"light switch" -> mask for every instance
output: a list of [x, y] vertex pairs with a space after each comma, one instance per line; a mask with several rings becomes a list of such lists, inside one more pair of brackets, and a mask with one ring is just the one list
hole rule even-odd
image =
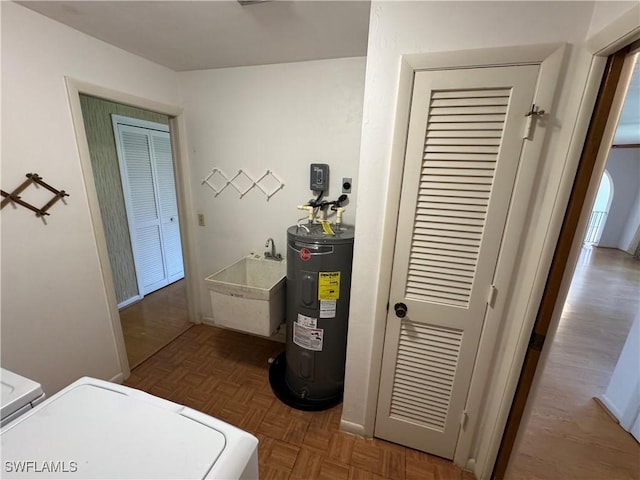
[[198, 214], [198, 222], [199, 226], [205, 226], [205, 219], [204, 214]]

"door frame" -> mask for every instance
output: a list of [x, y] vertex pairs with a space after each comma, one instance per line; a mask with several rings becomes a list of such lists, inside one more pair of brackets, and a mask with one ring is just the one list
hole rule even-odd
[[[590, 79], [591, 86], [598, 85], [595, 104], [589, 116], [589, 128], [583, 146], [557, 242], [554, 249], [553, 259], [545, 285], [543, 296], [540, 302], [535, 322], [531, 330], [531, 340], [525, 356], [491, 477], [496, 480], [504, 478], [518, 435], [519, 429], [531, 406], [529, 401], [543, 372], [536, 370], [547, 358], [552, 341], [544, 342], [547, 335], [552, 339], [558, 325], [571, 283], [593, 203], [606, 165], [617, 123], [625, 97], [622, 86], [630, 80], [634, 65], [627, 61], [630, 44], [640, 41], [640, 21], [628, 24], [627, 19], [633, 17], [640, 18], [640, 7], [635, 7], [627, 16], [614, 23], [590, 41], [594, 63], [607, 62], [599, 79], [595, 74]], [[640, 45], [634, 44], [637, 50]]]
[[191, 323], [200, 323], [198, 316], [199, 294], [198, 285], [196, 281], [197, 271], [195, 237], [189, 233], [195, 230], [195, 221], [189, 213], [193, 211], [191, 199], [192, 193], [185, 135], [186, 127], [182, 108], [132, 95], [68, 77], [65, 77], [73, 124], [77, 142], [81, 166], [104, 285], [107, 305], [109, 311], [117, 353], [122, 371], [123, 380], [129, 377], [130, 371], [116, 297], [103, 223], [101, 216], [80, 100], [80, 94], [86, 95], [162, 114], [168, 116], [179, 216], [181, 217], [180, 230], [184, 263], [188, 318]]

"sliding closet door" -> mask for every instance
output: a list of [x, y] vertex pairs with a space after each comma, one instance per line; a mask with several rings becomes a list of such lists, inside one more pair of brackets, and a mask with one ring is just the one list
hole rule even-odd
[[170, 138], [168, 132], [149, 131], [156, 174], [156, 186], [158, 202], [161, 232], [167, 281], [171, 283], [184, 277], [184, 270], [176, 194]]
[[[170, 140], [168, 131], [157, 130], [133, 125], [150, 123], [113, 115], [115, 134], [126, 206], [140, 295], [146, 295], [184, 276], [182, 255]], [[158, 128], [167, 129], [164, 125], [158, 124]]]

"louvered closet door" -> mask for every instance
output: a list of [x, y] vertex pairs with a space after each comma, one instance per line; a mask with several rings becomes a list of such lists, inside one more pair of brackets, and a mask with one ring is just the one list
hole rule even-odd
[[176, 193], [170, 138], [169, 132], [149, 131], [152, 146], [157, 184], [157, 193], [159, 206], [162, 236], [167, 277], [167, 281], [171, 283], [184, 277], [184, 272]]
[[161, 218], [156, 193], [152, 152], [148, 133], [146, 129], [125, 125], [118, 124], [117, 128], [119, 137], [120, 149], [119, 153], [121, 164], [121, 171], [133, 250], [140, 294], [145, 295], [168, 284], [164, 259], [161, 226]]
[[[447, 458], [453, 457], [496, 264], [520, 157], [525, 116], [531, 105], [539, 66], [519, 66], [426, 72], [419, 72], [415, 76], [392, 278], [375, 433], [379, 437]], [[405, 303], [408, 313], [401, 320], [394, 311], [395, 303]]]

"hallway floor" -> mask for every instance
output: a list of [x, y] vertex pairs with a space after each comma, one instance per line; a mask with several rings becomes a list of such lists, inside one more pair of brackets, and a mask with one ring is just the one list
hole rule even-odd
[[640, 479], [640, 445], [629, 433], [623, 430], [593, 398], [605, 392], [632, 323], [640, 307], [640, 262], [624, 252], [615, 249], [583, 247], [560, 322], [534, 401], [533, 408], [518, 450], [514, 454], [506, 476], [508, 480], [531, 479], [605, 479]]
[[182, 279], [145, 296], [142, 300], [124, 308], [119, 312], [130, 369], [133, 369], [182, 334], [192, 325], [188, 319], [186, 296], [186, 281]]

